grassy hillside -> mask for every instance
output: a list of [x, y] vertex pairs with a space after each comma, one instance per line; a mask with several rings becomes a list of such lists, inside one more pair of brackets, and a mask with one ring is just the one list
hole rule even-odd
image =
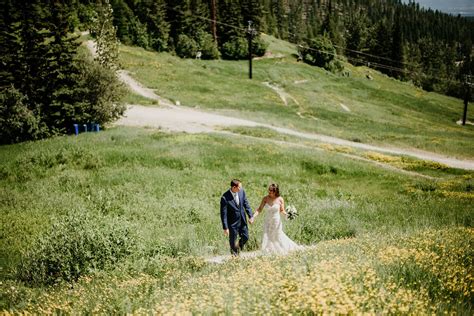
[[[274, 57], [284, 57], [254, 60], [253, 80], [248, 80], [248, 61], [224, 61], [184, 60], [168, 54], [149, 52], [139, 48], [122, 46], [120, 63], [137, 79], [148, 87], [155, 89], [158, 94], [187, 106], [216, 110], [231, 115], [293, 128], [303, 131], [316, 132], [361, 142], [422, 149], [443, 154], [471, 159], [474, 155], [472, 141], [474, 126], [458, 126], [455, 122], [461, 118], [463, 109], [461, 100], [423, 91], [408, 83], [399, 82], [366, 67], [356, 67], [346, 64], [347, 77], [330, 73], [322, 69], [297, 62], [294, 56], [295, 48], [290, 44], [266, 35], [265, 39], [271, 44], [268, 49]], [[263, 84], [265, 81], [279, 87], [295, 99], [289, 98], [286, 106], [275, 91]], [[473, 111], [469, 111], [468, 120], [474, 121]]]
[[[230, 313], [238, 308], [241, 313], [284, 313], [288, 311], [307, 313], [390, 312], [419, 314], [440, 311], [472, 313], [474, 289], [472, 254], [474, 242], [473, 172], [431, 170], [432, 179], [386, 170], [367, 162], [349, 159], [336, 151], [317, 148], [274, 143], [267, 138], [262, 139], [215, 134], [198, 135], [170, 134], [148, 129], [116, 128], [106, 131], [0, 147], [0, 204], [1, 222], [0, 257], [1, 261], [0, 310], [52, 313], [158, 313], [171, 312]], [[284, 223], [287, 234], [300, 244], [317, 246], [313, 249], [282, 258], [272, 257], [233, 261], [220, 266], [208, 263], [203, 258], [228, 252], [219, 217], [219, 199], [233, 177], [241, 178], [252, 206], [256, 207], [270, 182], [277, 182], [287, 203], [295, 205], [301, 215], [296, 220]], [[249, 251], [258, 249], [263, 227], [261, 218], [250, 230]]]

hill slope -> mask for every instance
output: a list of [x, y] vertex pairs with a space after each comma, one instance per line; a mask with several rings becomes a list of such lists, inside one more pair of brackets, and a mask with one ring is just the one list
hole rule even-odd
[[[284, 127], [296, 128], [301, 131], [314, 132], [370, 144], [392, 144], [400, 147], [417, 148], [452, 156], [470, 158], [474, 156], [472, 141], [474, 127], [454, 124], [462, 115], [462, 101], [434, 93], [428, 93], [407, 83], [403, 83], [364, 67], [346, 66], [349, 78], [298, 62], [293, 55], [296, 51], [291, 44], [266, 35], [266, 40], [270, 43], [269, 50], [273, 57], [284, 55], [280, 58], [266, 58], [253, 61], [254, 80], [247, 79], [248, 61], [212, 61], [181, 59], [165, 53], [158, 54], [133, 47], [121, 46], [121, 63], [136, 79], [162, 96], [187, 106], [211, 109], [239, 117]], [[274, 89], [279, 89], [285, 93], [287, 104]], [[469, 113], [468, 119], [472, 121], [474, 117]]]
[[[135, 314], [279, 314], [290, 313], [313, 314], [418, 314], [449, 313], [472, 314], [474, 289], [473, 268], [474, 235], [473, 172], [380, 155], [373, 157], [395, 165], [398, 171], [406, 167], [417, 172], [395, 172], [353, 157], [347, 149], [295, 141], [296, 137], [277, 133], [267, 128], [236, 127], [231, 135], [224, 133], [168, 133], [152, 128], [115, 127], [98, 133], [88, 133], [0, 147], [0, 203], [1, 225], [0, 252], [0, 313]], [[202, 106], [224, 113], [300, 130], [317, 131], [321, 129], [334, 134], [346, 132], [329, 114], [316, 120], [299, 111], [314, 106], [305, 98], [313, 93], [318, 79], [327, 87], [326, 103], [313, 105], [323, 113], [355, 114], [353, 125], [347, 124], [351, 133], [384, 132], [381, 121], [376, 129], [364, 125], [358, 108], [344, 101], [351, 112], [339, 112], [328, 102], [341, 90], [341, 98], [347, 98], [348, 84], [353, 80], [365, 87], [373, 84], [403, 86], [376, 74], [372, 82], [363, 77], [341, 78], [298, 63], [288, 57], [278, 61], [284, 66], [279, 75], [299, 75], [307, 81], [280, 86], [298, 101], [284, 106], [275, 91], [259, 82], [241, 78], [226, 86], [230, 90], [214, 94], [217, 101], [228, 95], [228, 105], [212, 101], [213, 94], [188, 91], [185, 84], [203, 78], [201, 88], [224, 87], [219, 73], [244, 67], [244, 62], [208, 62], [177, 59], [169, 55], [157, 55], [127, 47], [128, 55], [144, 55], [133, 62], [138, 73], [148, 71], [145, 61], [157, 64], [159, 75], [150, 70], [150, 78], [164, 84], [164, 92], [184, 98], [199, 97]], [[219, 214], [219, 199], [234, 177], [242, 179], [251, 205], [255, 208], [266, 193], [269, 182], [278, 182], [285, 201], [298, 209], [299, 218], [284, 223], [285, 233], [299, 244], [313, 246], [309, 250], [282, 257], [265, 256], [246, 260], [232, 260], [224, 265], [209, 264], [204, 258], [228, 253], [228, 242], [222, 232]], [[258, 219], [251, 227], [247, 251], [259, 250], [264, 222]], [[385, 106], [368, 98], [366, 103], [359, 101], [370, 122], [379, 120]], [[442, 108], [449, 114], [452, 105], [442, 105], [438, 95], [424, 94], [421, 99], [432, 98], [433, 113]], [[245, 103], [238, 95], [239, 83], [253, 90], [251, 102]], [[412, 132], [418, 131], [418, 122], [405, 118], [403, 127]], [[165, 67], [169, 77], [176, 70], [174, 86], [161, 75]], [[440, 147], [442, 152], [462, 151], [454, 144]], [[206, 73], [212, 67], [211, 80], [193, 72], [199, 69]], [[258, 61], [264, 70], [271, 62], [278, 63], [277, 59]], [[403, 113], [410, 113], [410, 107], [396, 102]], [[453, 126], [456, 135], [471, 131]], [[408, 86], [408, 92], [393, 93], [409, 96], [416, 90]], [[401, 144], [412, 146], [412, 137], [406, 137]], [[184, 65], [191, 74], [186, 78]], [[452, 125], [439, 123], [447, 129]]]
[[[200, 312], [211, 313], [252, 312], [256, 309], [278, 314], [284, 306], [291, 311], [303, 310], [324, 313], [380, 313], [388, 308], [394, 313], [412, 312], [416, 314], [457, 310], [469, 314], [472, 310], [472, 252], [474, 213], [472, 172], [453, 173], [435, 169], [431, 171], [435, 179], [385, 170], [367, 162], [349, 159], [342, 153], [264, 139], [220, 134], [172, 134], [150, 129], [120, 127], [100, 132], [0, 147], [0, 205], [2, 236], [0, 240], [1, 284], [0, 310], [47, 313], [51, 311], [70, 313], [165, 313]], [[251, 204], [255, 209], [271, 181], [279, 184], [286, 202], [295, 206], [300, 214], [296, 220], [284, 223], [285, 233], [302, 245], [317, 245], [315, 249], [285, 258], [264, 257], [217, 266], [204, 262], [203, 257], [228, 253], [228, 244], [223, 235], [219, 217], [219, 199], [233, 177], [241, 178]], [[82, 268], [79, 279], [46, 287], [32, 283], [31, 277], [41, 283], [42, 268], [49, 275], [67, 277], [68, 271]], [[247, 250], [257, 250], [261, 241], [263, 220], [250, 227], [250, 239]], [[230, 297], [246, 297], [253, 294], [238, 307]], [[97, 257], [109, 264], [95, 267]], [[272, 275], [278, 276], [278, 282], [268, 282]], [[126, 255], [117, 256], [125, 247]]]

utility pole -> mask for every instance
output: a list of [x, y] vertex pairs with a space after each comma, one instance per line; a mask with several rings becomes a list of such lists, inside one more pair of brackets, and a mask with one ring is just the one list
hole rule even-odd
[[253, 38], [256, 34], [256, 30], [252, 27], [252, 21], [249, 20], [248, 23], [247, 38], [248, 36], [248, 49], [249, 69], [249, 79], [252, 79], [252, 42]]
[[216, 0], [211, 0], [211, 33], [213, 37], [215, 43], [217, 43], [217, 36], [216, 17]]
[[465, 75], [464, 88], [464, 109], [462, 123], [463, 127], [465, 125], [467, 117], [467, 111], [468, 103], [471, 97], [471, 88], [474, 84], [472, 75]]

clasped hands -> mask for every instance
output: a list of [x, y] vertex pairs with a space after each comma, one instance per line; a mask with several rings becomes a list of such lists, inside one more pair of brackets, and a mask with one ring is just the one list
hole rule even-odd
[[[257, 212], [249, 219], [249, 223], [252, 224], [254, 223], [256, 217], [258, 216], [259, 212]], [[224, 235], [227, 236], [229, 236], [229, 229], [225, 229], [224, 231]]]
[[255, 220], [255, 219], [259, 214], [259, 213], [257, 210], [254, 215], [255, 216], [252, 216], [249, 220], [250, 224], [253, 224]]

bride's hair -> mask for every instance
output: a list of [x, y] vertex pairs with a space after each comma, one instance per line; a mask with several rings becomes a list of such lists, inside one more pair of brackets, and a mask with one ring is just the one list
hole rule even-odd
[[279, 191], [279, 189], [278, 184], [275, 184], [273, 183], [269, 185], [269, 190], [275, 193], [275, 196], [278, 197], [280, 196]]

